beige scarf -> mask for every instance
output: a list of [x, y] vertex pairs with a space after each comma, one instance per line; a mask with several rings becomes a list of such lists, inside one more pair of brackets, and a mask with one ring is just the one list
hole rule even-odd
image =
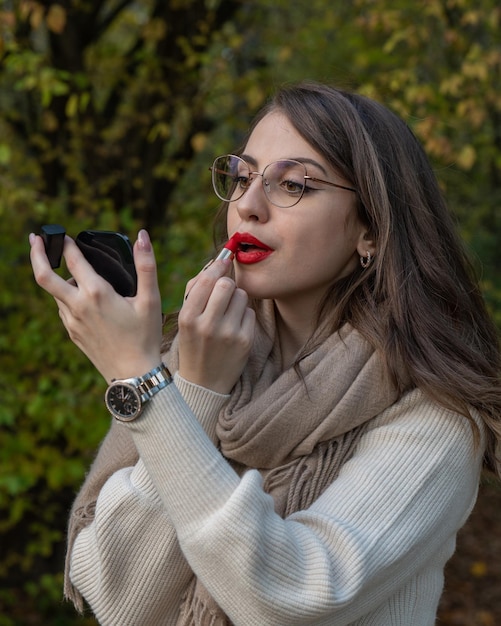
[[[258, 469], [263, 477], [265, 491], [273, 497], [277, 513], [283, 517], [310, 506], [337, 476], [342, 465], [349, 459], [369, 420], [380, 413], [397, 399], [398, 393], [385, 377], [381, 358], [360, 334], [347, 325], [340, 332], [328, 337], [308, 355], [301, 360], [299, 372], [292, 368], [281, 372], [281, 358], [275, 326], [275, 312], [271, 301], [262, 304], [254, 346], [245, 370], [218, 418], [217, 431], [222, 453], [240, 474], [248, 468]], [[68, 578], [69, 554], [78, 531], [92, 521], [99, 491], [109, 476], [119, 468], [130, 466], [137, 461], [138, 455], [128, 431], [113, 423], [72, 509], [70, 518], [65, 586], [65, 594], [81, 611], [83, 606], [81, 595], [72, 586]], [[195, 574], [180, 604], [179, 626], [227, 626], [231, 623], [206, 590], [202, 582]], [[177, 370], [177, 350], [175, 341], [165, 360], [173, 372]]]

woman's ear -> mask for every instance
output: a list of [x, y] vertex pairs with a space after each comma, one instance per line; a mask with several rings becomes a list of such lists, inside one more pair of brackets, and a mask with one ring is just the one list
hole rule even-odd
[[367, 257], [368, 252], [372, 258], [375, 256], [377, 249], [375, 240], [373, 234], [367, 229], [365, 229], [361, 232], [357, 246], [357, 250], [358, 254], [362, 257]]

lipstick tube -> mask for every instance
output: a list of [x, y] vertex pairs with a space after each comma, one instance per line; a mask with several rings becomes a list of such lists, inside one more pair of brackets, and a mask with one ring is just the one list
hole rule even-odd
[[216, 258], [215, 260], [222, 260], [230, 258], [234, 255], [238, 247], [238, 243], [235, 236], [230, 238]]

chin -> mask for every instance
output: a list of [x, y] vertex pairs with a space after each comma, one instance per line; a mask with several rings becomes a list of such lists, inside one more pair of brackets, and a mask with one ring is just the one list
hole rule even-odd
[[264, 300], [265, 299], [274, 299], [277, 295], [275, 290], [261, 286], [250, 284], [250, 281], [240, 280], [239, 281], [237, 277], [236, 282], [237, 286], [245, 291], [250, 299]]
[[277, 281], [272, 277], [262, 274], [259, 277], [256, 272], [254, 274], [240, 270], [240, 268], [236, 267], [234, 276], [237, 287], [243, 289], [247, 294], [249, 298], [258, 300], [273, 299], [277, 298], [279, 295], [277, 292]]

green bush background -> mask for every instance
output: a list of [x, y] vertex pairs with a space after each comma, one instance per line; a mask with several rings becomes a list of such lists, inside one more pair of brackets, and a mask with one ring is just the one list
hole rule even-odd
[[52, 300], [35, 285], [30, 268], [27, 236], [45, 223], [62, 223], [71, 236], [86, 228], [121, 230], [134, 239], [139, 227], [149, 228], [156, 248], [165, 312], [177, 308], [186, 282], [212, 253], [211, 222], [217, 203], [211, 191], [208, 167], [214, 156], [237, 147], [252, 116], [278, 84], [305, 79], [321, 80], [359, 91], [384, 102], [409, 122], [429, 153], [479, 271], [486, 299], [501, 328], [501, 278], [498, 248], [501, 231], [501, 42], [501, 9], [497, 1], [437, 0], [274, 1], [78, 0], [41, 1], [3, 0], [0, 4], [0, 442], [0, 625], [95, 623], [89, 618], [79, 618], [61, 599], [65, 527], [68, 509], [109, 421], [102, 402], [104, 382], [67, 338]]

